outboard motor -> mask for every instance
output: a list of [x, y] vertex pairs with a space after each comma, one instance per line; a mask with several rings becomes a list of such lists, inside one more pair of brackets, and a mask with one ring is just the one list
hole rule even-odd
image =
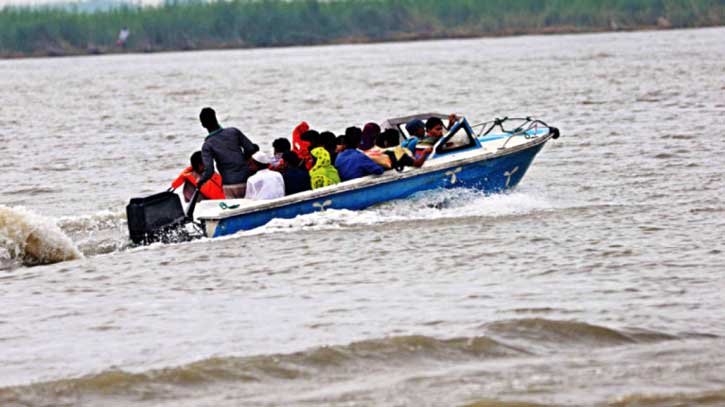
[[149, 244], [157, 242], [168, 243], [186, 241], [198, 236], [188, 231], [187, 224], [193, 223], [184, 212], [179, 196], [175, 192], [168, 191], [145, 197], [132, 198], [126, 209], [130, 237], [134, 244]]

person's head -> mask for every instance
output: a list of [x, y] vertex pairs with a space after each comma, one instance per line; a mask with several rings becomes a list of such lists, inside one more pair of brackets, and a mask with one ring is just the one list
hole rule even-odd
[[309, 148], [310, 152], [314, 148], [322, 146], [321, 141], [320, 133], [314, 130], [308, 130], [303, 133], [300, 137], [302, 141], [305, 141], [309, 143]]
[[356, 127], [348, 127], [345, 132], [345, 140], [344, 144], [346, 149], [357, 149], [360, 145], [361, 138], [362, 136], [362, 132], [360, 128]]
[[339, 153], [343, 151], [345, 147], [345, 136], [341, 135], [336, 137], [336, 153]]
[[216, 117], [216, 113], [211, 107], [206, 107], [201, 110], [200, 115], [200, 119], [202, 126], [210, 132], [219, 128], [220, 126]]
[[293, 168], [300, 167], [300, 166], [302, 162], [299, 157], [295, 152], [291, 151], [287, 151], [282, 154], [282, 159], [286, 168]]
[[388, 147], [386, 136], [385, 132], [377, 134], [377, 135], [375, 139], [375, 145], [380, 148], [384, 148]]
[[192, 154], [190, 158], [191, 166], [193, 170], [194, 171], [200, 174], [204, 172], [205, 168], [203, 164], [202, 154], [201, 151], [197, 151]]
[[327, 167], [332, 165], [331, 158], [329, 152], [325, 148], [321, 147], [313, 148], [310, 153], [314, 160], [314, 164], [313, 168]]
[[261, 151], [258, 151], [252, 155], [250, 162], [250, 169], [255, 173], [260, 170], [268, 168], [271, 162], [272, 162], [272, 158], [268, 154]]
[[291, 150], [291, 145], [289, 141], [285, 138], [279, 138], [275, 140], [274, 141], [272, 145], [273, 147], [274, 154], [281, 154], [283, 153]]
[[375, 139], [379, 133], [380, 134], [381, 130], [379, 125], [375, 123], [369, 122], [363, 127], [361, 140], [360, 149], [365, 150], [372, 148], [375, 142]]
[[387, 147], [394, 147], [399, 145], [400, 143], [400, 136], [399, 132], [395, 129], [386, 129], [382, 134], [382, 135], [385, 140]]
[[428, 136], [432, 137], [436, 137], [438, 138], [443, 136], [444, 127], [443, 126], [443, 122], [440, 118], [436, 117], [431, 117], [426, 121], [425, 125]]
[[335, 134], [329, 131], [325, 131], [321, 133], [320, 134], [321, 142], [324, 147], [329, 151], [335, 152], [336, 148], [336, 138]]
[[425, 136], [425, 125], [422, 120], [418, 119], [410, 120], [406, 125], [406, 130], [410, 136], [413, 136], [421, 138]]

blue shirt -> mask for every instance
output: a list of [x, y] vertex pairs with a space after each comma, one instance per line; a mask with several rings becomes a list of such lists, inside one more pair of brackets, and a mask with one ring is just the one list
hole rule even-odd
[[335, 166], [342, 181], [344, 181], [361, 177], [372, 174], [382, 174], [385, 169], [374, 162], [362, 152], [356, 149], [346, 149], [337, 155], [335, 162]]

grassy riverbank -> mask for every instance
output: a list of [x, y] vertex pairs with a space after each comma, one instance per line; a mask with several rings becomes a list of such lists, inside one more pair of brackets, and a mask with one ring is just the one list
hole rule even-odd
[[[725, 24], [725, 0], [449, 0], [445, 2], [434, 0], [233, 0], [209, 3], [196, 1], [173, 4], [169, 2], [159, 7], [121, 7], [113, 10], [94, 13], [84, 13], [52, 8], [5, 8], [0, 11], [0, 57], [94, 54], [118, 52], [149, 52], [178, 50], [257, 47], [460, 37], [538, 33], [599, 31], [620, 29], [701, 27]], [[131, 32], [124, 50], [116, 45], [118, 31], [125, 25]]]

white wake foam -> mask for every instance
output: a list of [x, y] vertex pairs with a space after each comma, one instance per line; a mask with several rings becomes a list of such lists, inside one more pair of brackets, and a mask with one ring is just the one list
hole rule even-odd
[[84, 257], [73, 242], [56, 224], [52, 219], [40, 215], [21, 207], [8, 207], [0, 204], [0, 252], [0, 256], [5, 256], [5, 263], [9, 260], [15, 260], [27, 265], [47, 264], [80, 258]]
[[422, 220], [430, 221], [444, 219], [471, 217], [497, 217], [522, 214], [553, 209], [553, 205], [543, 196], [533, 191], [527, 191], [491, 194], [485, 194], [479, 191], [463, 189], [428, 191], [417, 194], [410, 198], [384, 203], [361, 211], [341, 210], [329, 210], [296, 217], [292, 219], [275, 219], [266, 225], [256, 229], [242, 233], [243, 236], [271, 233], [290, 232], [301, 230], [324, 230], [401, 221]]

